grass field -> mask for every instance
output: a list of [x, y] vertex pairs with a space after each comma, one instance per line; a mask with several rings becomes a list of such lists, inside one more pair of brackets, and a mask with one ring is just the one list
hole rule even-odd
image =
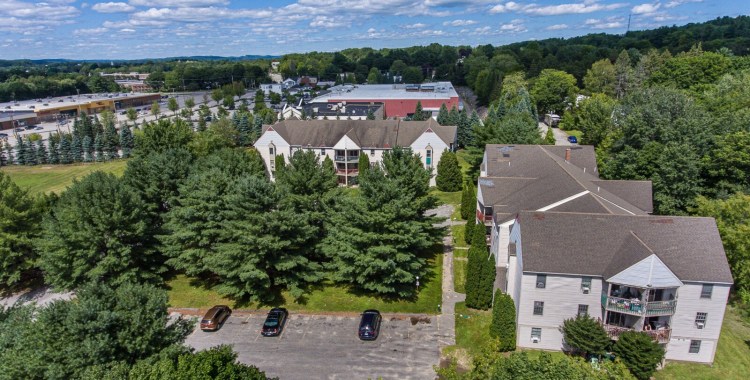
[[728, 305], [723, 324], [714, 364], [710, 366], [688, 363], [668, 363], [664, 369], [657, 372], [654, 376], [656, 380], [701, 379], [750, 379], [750, 322], [742, 319], [738, 310]]
[[458, 249], [454, 248], [453, 255], [454, 253], [454, 258], [468, 258], [468, 248], [462, 249]]
[[457, 260], [454, 258], [453, 264], [454, 286], [454, 291], [460, 293], [465, 293], [466, 270], [467, 260]]
[[442, 301], [442, 254], [437, 254], [429, 261], [430, 273], [428, 279], [420, 278], [420, 291], [416, 300], [400, 300], [394, 301], [370, 296], [358, 295], [351, 292], [345, 287], [327, 284], [313, 288], [300, 300], [296, 301], [286, 292], [282, 293], [283, 301], [271, 305], [237, 302], [221, 296], [215, 291], [202, 286], [184, 275], [179, 275], [168, 282], [169, 306], [179, 308], [205, 308], [219, 304], [226, 304], [235, 308], [248, 309], [257, 309], [275, 306], [284, 307], [292, 311], [303, 312], [360, 312], [368, 308], [377, 309], [382, 312], [419, 313], [434, 314], [438, 312], [437, 307]]
[[452, 234], [454, 245], [454, 247], [467, 247], [470, 245], [465, 242], [465, 227], [462, 223], [461, 225], [455, 225], [451, 226]]
[[456, 346], [464, 350], [472, 357], [480, 352], [480, 351], [490, 339], [489, 334], [489, 327], [491, 323], [491, 311], [485, 311], [470, 309], [466, 307], [464, 301], [456, 304], [455, 308], [456, 318]]
[[2, 167], [0, 170], [8, 175], [19, 186], [27, 189], [32, 193], [48, 193], [53, 192], [60, 193], [73, 182], [75, 178], [80, 179], [92, 172], [99, 170], [113, 173], [119, 176], [124, 172], [128, 160], [117, 160], [104, 163], [90, 163], [82, 164], [60, 165], [12, 166]]

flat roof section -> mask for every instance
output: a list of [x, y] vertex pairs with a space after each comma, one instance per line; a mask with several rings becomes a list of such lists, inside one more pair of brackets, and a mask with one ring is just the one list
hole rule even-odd
[[427, 83], [419, 85], [409, 84], [389, 84], [367, 85], [340, 85], [329, 88], [329, 92], [313, 99], [312, 102], [344, 101], [367, 100], [381, 99], [385, 100], [404, 99], [444, 99], [457, 98], [458, 94], [453, 86], [450, 82], [437, 82], [435, 83]]
[[116, 101], [141, 98], [150, 96], [159, 95], [158, 93], [104, 93], [102, 94], [86, 94], [66, 96], [61, 97], [47, 98], [0, 103], [0, 112], [6, 111], [27, 112], [38, 112], [68, 106], [86, 105], [92, 102], [101, 101]]

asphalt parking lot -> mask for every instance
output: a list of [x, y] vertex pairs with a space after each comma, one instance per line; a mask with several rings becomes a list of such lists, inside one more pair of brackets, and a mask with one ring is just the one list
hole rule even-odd
[[356, 333], [360, 317], [349, 316], [291, 315], [280, 337], [262, 337], [259, 332], [266, 315], [255, 314], [242, 316], [231, 316], [220, 330], [215, 332], [204, 332], [198, 329], [189, 336], [186, 343], [193, 348], [200, 350], [223, 344], [230, 344], [238, 354], [238, 361], [257, 366], [268, 375], [285, 379], [434, 379], [436, 376], [432, 366], [438, 364], [439, 358], [438, 339], [439, 335], [435, 316], [423, 317], [396, 316], [384, 314], [379, 337], [376, 341], [359, 341]]

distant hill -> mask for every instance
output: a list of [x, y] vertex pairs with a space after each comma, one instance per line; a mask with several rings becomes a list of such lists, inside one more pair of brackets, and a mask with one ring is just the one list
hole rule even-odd
[[268, 59], [276, 59], [280, 58], [279, 56], [265, 55], [245, 55], [241, 56], [226, 57], [222, 56], [183, 56], [160, 58], [147, 58], [127, 60], [115, 59], [64, 59], [60, 58], [38, 59], [1, 60], [0, 61], [0, 66], [9, 66], [15, 64], [31, 63], [37, 65], [77, 62], [96, 63], [110, 63], [108, 62], [135, 64], [143, 62], [193, 61], [242, 61]]

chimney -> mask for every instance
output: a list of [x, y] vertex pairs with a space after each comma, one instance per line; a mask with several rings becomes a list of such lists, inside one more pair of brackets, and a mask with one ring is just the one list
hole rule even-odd
[[570, 161], [571, 155], [571, 149], [569, 148], [567, 148], [565, 152], [565, 159], [568, 163]]

